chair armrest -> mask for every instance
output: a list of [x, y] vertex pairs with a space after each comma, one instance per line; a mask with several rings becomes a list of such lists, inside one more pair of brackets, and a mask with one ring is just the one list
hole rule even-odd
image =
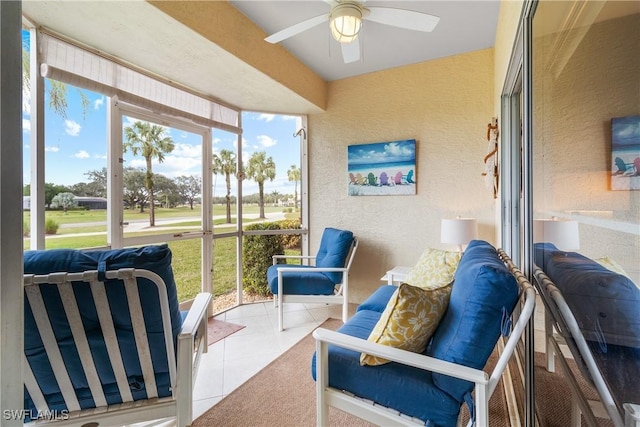
[[306, 272], [304, 273], [313, 272], [348, 272], [348, 268], [344, 267], [314, 267], [298, 268], [294, 267], [286, 268], [277, 268], [278, 273], [283, 273]]
[[194, 336], [197, 332], [198, 328], [207, 315], [207, 310], [211, 301], [212, 297], [210, 293], [199, 293], [194, 300], [183, 323], [181, 330], [178, 336], [178, 339], [186, 335]]
[[311, 260], [315, 260], [317, 256], [312, 256], [292, 255], [273, 255], [272, 257], [273, 263], [275, 266], [277, 260], [280, 259], [296, 259], [305, 260], [303, 259]]
[[[313, 336], [316, 340], [318, 344], [323, 343], [329, 343], [341, 347], [383, 358], [392, 361], [421, 369], [444, 374], [453, 377], [473, 382], [477, 384], [487, 384], [489, 380], [488, 376], [484, 371], [453, 363], [441, 360], [420, 354], [375, 343], [369, 341], [326, 329], [322, 328], [318, 328], [313, 332]], [[321, 357], [323, 352], [316, 350], [316, 357]]]

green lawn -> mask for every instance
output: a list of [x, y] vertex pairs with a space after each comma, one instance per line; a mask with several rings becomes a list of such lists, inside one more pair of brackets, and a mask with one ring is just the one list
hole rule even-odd
[[[52, 218], [59, 224], [75, 224], [91, 222], [104, 222], [106, 225], [106, 210], [71, 210], [66, 212], [50, 210], [45, 212], [45, 219]], [[156, 219], [185, 218], [201, 217], [201, 208], [198, 204], [192, 211], [189, 207], [163, 208], [156, 208], [155, 213]], [[149, 214], [148, 210], [141, 214], [137, 208], [136, 210], [124, 209], [124, 221], [139, 220], [144, 220], [149, 218]], [[251, 205], [243, 206], [243, 214], [255, 214], [259, 212], [259, 207]], [[214, 205], [213, 211], [213, 215], [226, 215], [226, 207], [223, 205]], [[282, 207], [272, 207], [268, 206], [264, 208], [266, 213], [275, 212], [282, 212]], [[27, 224], [30, 220], [30, 211], [24, 211], [24, 220]], [[236, 207], [232, 205], [232, 214], [234, 216]]]
[[[173, 241], [169, 243], [173, 256], [172, 264], [178, 290], [178, 297], [180, 301], [190, 300], [201, 290], [201, 239], [190, 239], [188, 240]], [[237, 268], [236, 253], [236, 237], [214, 239], [213, 270], [213, 293], [214, 297], [226, 294], [236, 288], [236, 272]], [[58, 228], [58, 236], [47, 236], [45, 243], [46, 249], [64, 248], [75, 249], [105, 247], [107, 243], [106, 232], [106, 226], [86, 225]], [[56, 211], [48, 211], [45, 216], [55, 218], [61, 224], [81, 224], [91, 222], [106, 221], [106, 213], [102, 211], [81, 211], [64, 213]], [[176, 212], [170, 212], [172, 209], [158, 209], [157, 214], [163, 214], [159, 218], [178, 218], [199, 215], [200, 211], [178, 208]], [[225, 219], [217, 219], [213, 221], [216, 226], [215, 233], [231, 232], [235, 230], [235, 225], [224, 227]], [[147, 235], [156, 233], [163, 234], [171, 232], [171, 226], [164, 226], [152, 232], [138, 233], [127, 233], [127, 237], [143, 234]], [[177, 226], [200, 225], [200, 221], [188, 221]], [[284, 216], [288, 219], [299, 218], [300, 213], [288, 213]], [[78, 236], [77, 233], [90, 233], [99, 231], [101, 234], [86, 236]], [[30, 238], [24, 238], [24, 248], [29, 248]], [[257, 221], [256, 219], [245, 219], [245, 223]], [[244, 213], [251, 213], [251, 209], [244, 208]], [[25, 220], [29, 221], [28, 212], [25, 212]], [[221, 206], [221, 213], [215, 215], [224, 214], [224, 206]], [[272, 208], [272, 211], [281, 211], [281, 208]]]

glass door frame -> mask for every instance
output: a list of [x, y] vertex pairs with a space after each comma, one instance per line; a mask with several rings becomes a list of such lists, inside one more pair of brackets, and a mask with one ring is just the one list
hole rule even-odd
[[[189, 239], [201, 239], [201, 286], [203, 292], [211, 292], [212, 280], [213, 226], [212, 193], [212, 149], [211, 145], [212, 133], [211, 128], [193, 123], [182, 119], [158, 114], [136, 106], [119, 101], [116, 96], [109, 99], [108, 109], [109, 133], [108, 137], [107, 182], [108, 203], [107, 216], [107, 233], [108, 245], [112, 248], [122, 248], [126, 246], [133, 246]], [[173, 233], [156, 234], [147, 236], [129, 237], [124, 237], [123, 196], [123, 120], [125, 116], [181, 130], [201, 136], [202, 154], [202, 192], [201, 215], [201, 230]]]

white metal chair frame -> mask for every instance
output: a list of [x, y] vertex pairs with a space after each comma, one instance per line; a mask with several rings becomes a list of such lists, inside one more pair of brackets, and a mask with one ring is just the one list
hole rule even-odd
[[[598, 424], [591, 405], [598, 403], [587, 400], [581, 390], [576, 379], [561, 350], [560, 345], [565, 343], [571, 351], [588, 372], [591, 380], [601, 399], [601, 404], [616, 427], [640, 427], [640, 403], [623, 403], [624, 420], [604, 379], [587, 344], [573, 313], [559, 290], [540, 268], [536, 268], [533, 275], [541, 289], [540, 293], [545, 306], [545, 326], [547, 371], [555, 372], [554, 354], [558, 356], [558, 360], [568, 381], [572, 391], [571, 418], [571, 426], [577, 427], [581, 425], [581, 413], [585, 418], [586, 423], [592, 427], [597, 427]], [[554, 321], [558, 326], [559, 330], [564, 331], [561, 335], [554, 333]]]
[[[172, 395], [167, 397], [150, 396], [145, 400], [132, 401], [122, 358], [115, 335], [114, 325], [106, 298], [104, 283], [98, 280], [98, 271], [93, 270], [77, 273], [54, 273], [46, 275], [24, 274], [25, 291], [39, 331], [69, 412], [63, 416], [59, 414], [55, 420], [39, 419], [25, 424], [25, 426], [37, 426], [51, 423], [56, 426], [78, 426], [93, 422], [101, 427], [126, 425], [138, 422], [175, 417], [178, 427], [189, 426], [192, 421], [192, 391], [202, 352], [207, 352], [207, 310], [211, 300], [211, 293], [200, 293], [196, 297], [177, 337], [177, 351], [174, 346], [166, 287], [161, 277], [151, 271], [131, 268], [106, 271], [105, 278], [124, 280], [139, 358], [148, 392], [152, 395], [156, 388], [136, 279], [145, 278], [153, 282], [158, 289]], [[69, 323], [96, 408], [80, 409], [79, 405], [52, 330], [38, 285], [47, 284], [58, 287]], [[82, 324], [71, 284], [79, 281], [86, 282], [90, 284], [113, 370], [124, 402], [116, 405], [107, 405], [105, 398]], [[23, 360], [25, 385], [40, 414], [54, 414], [49, 409], [25, 355]]]
[[[278, 310], [278, 319], [279, 331], [283, 331], [283, 303], [287, 302], [296, 303], [313, 303], [342, 304], [342, 319], [345, 323], [348, 319], [348, 277], [350, 268], [358, 246], [358, 240], [354, 235], [352, 244], [348, 255], [344, 267], [303, 267], [298, 268], [294, 267], [278, 268], [278, 293], [276, 298], [274, 298], [274, 303]], [[283, 294], [283, 273], [295, 273], [298, 272], [306, 273], [313, 272], [342, 272], [342, 282], [337, 285], [333, 295], [315, 295]], [[273, 265], [278, 264], [278, 260], [287, 259], [297, 259], [315, 264], [316, 256], [280, 255], [273, 255]]]
[[499, 249], [499, 253], [520, 285], [520, 307], [514, 308], [514, 313], [520, 312], [498, 361], [490, 375], [482, 370], [472, 368], [423, 355], [371, 342], [322, 328], [316, 329], [313, 333], [316, 343], [316, 384], [317, 426], [328, 426], [328, 407], [332, 406], [378, 425], [424, 426], [424, 421], [411, 418], [396, 411], [333, 388], [329, 387], [328, 345], [335, 345], [417, 368], [469, 381], [474, 383], [474, 398], [477, 426], [489, 426], [489, 400], [497, 385], [526, 327], [535, 307], [536, 291], [503, 251]]

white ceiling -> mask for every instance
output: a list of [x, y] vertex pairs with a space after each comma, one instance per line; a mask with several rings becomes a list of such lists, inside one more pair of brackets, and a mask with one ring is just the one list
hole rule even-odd
[[[237, 107], [247, 110], [307, 114], [321, 111], [318, 107], [180, 23], [146, 2], [139, 0], [115, 1], [82, 1], [28, 0], [23, 2], [23, 13], [33, 22], [134, 65]], [[361, 61], [344, 65], [339, 44], [331, 38], [328, 26], [323, 24], [282, 42], [283, 46], [318, 75], [329, 81], [470, 51], [493, 47], [500, 2], [478, 0], [418, 1], [370, 0], [365, 5], [392, 7], [420, 11], [441, 17], [433, 33], [425, 33], [393, 27], [366, 21], [360, 36]], [[322, 0], [289, 1], [258, 0], [233, 0], [232, 4], [269, 34], [306, 19], [329, 12], [329, 5]]]
[[[358, 38], [361, 50], [361, 60], [354, 63], [344, 64], [339, 43], [331, 37], [328, 21], [282, 42], [283, 46], [324, 79], [330, 81], [461, 53], [488, 48], [494, 46], [500, 1], [476, 0], [467, 1], [459, 0], [437, 1], [433, 0], [411, 1], [388, 0], [384, 1], [365, 1], [365, 6], [389, 7], [416, 11], [438, 16], [440, 21], [432, 32], [428, 33], [394, 27], [365, 20]], [[267, 33], [271, 34], [302, 21], [320, 15], [329, 13], [331, 5], [321, 0], [290, 1], [230, 0], [232, 4]]]

